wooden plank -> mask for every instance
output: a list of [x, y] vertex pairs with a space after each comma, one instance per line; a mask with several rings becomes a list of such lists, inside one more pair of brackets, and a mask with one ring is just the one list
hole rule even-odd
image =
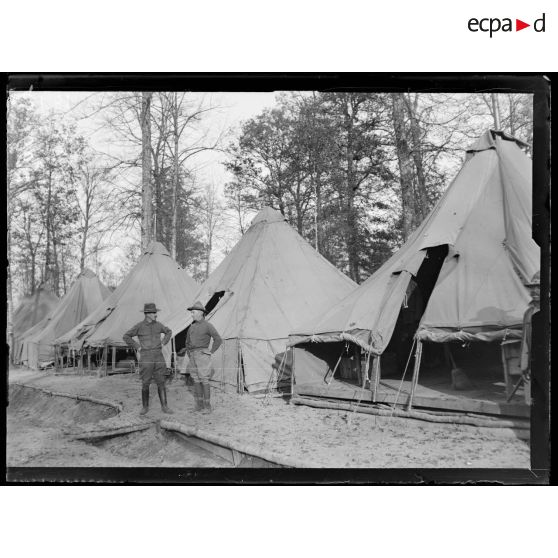
[[[447, 410], [487, 414], [513, 416], [530, 418], [530, 407], [522, 403], [503, 403], [485, 400], [462, 397], [436, 396], [425, 396], [418, 389], [413, 398], [413, 406]], [[372, 393], [366, 390], [361, 394], [361, 389], [357, 387], [345, 386], [338, 382], [329, 386], [319, 386], [308, 384], [295, 384], [294, 389], [295, 395], [307, 395], [321, 397], [326, 397], [349, 400], [360, 400], [372, 402]], [[375, 402], [379, 403], [394, 404], [397, 394], [395, 390], [389, 390], [380, 386]], [[407, 405], [410, 396], [402, 391], [397, 401], [398, 405]]]
[[233, 450], [223, 447], [193, 436], [187, 436], [181, 432], [173, 431], [171, 433], [177, 436], [186, 443], [202, 449], [228, 462], [231, 466], [235, 466]]
[[230, 449], [194, 436], [188, 436], [180, 432], [172, 431], [173, 434], [178, 436], [182, 441], [186, 443], [202, 449], [226, 461], [233, 467], [248, 468], [277, 468], [282, 466], [259, 457], [244, 453], [235, 449]]

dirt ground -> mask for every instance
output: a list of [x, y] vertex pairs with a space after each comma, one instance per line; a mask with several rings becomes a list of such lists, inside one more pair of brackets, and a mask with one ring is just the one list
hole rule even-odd
[[[44, 391], [12, 385], [10, 391], [10, 402], [7, 425], [7, 466], [63, 467], [67, 466], [90, 467], [222, 467], [229, 465], [226, 461], [204, 450], [190, 444], [179, 443], [177, 439], [157, 427], [157, 421], [142, 421], [110, 407], [86, 401], [77, 401], [69, 397], [53, 396]], [[148, 429], [119, 436], [88, 441], [76, 439], [77, 435], [130, 426], [140, 424]]]
[[219, 458], [200, 449], [185, 452], [184, 447], [155, 428], [116, 438], [95, 445], [71, 439], [70, 434], [169, 419], [210, 434], [239, 449], [250, 447], [280, 456], [301, 466], [343, 468], [528, 468], [530, 464], [529, 441], [516, 438], [510, 430], [425, 422], [417, 420], [374, 416], [350, 412], [291, 405], [281, 398], [261, 398], [212, 391], [214, 412], [208, 416], [193, 412], [194, 402], [191, 392], [177, 379], [168, 386], [169, 405], [176, 413], [170, 416], [161, 413], [155, 386], [151, 387], [151, 408], [145, 419], [138, 415], [141, 405], [141, 383], [136, 375], [119, 375], [100, 378], [89, 376], [60, 376], [21, 369], [10, 369], [9, 382], [70, 394], [82, 395], [123, 405], [119, 415], [105, 410], [105, 416], [89, 416], [80, 410], [81, 422], [72, 419], [71, 412], [50, 409], [42, 402], [32, 400], [14, 405], [8, 411], [7, 466], [157, 466], [226, 467]]

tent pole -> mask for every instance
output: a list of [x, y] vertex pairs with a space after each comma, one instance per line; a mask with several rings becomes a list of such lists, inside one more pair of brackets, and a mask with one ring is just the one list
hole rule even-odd
[[361, 368], [360, 375], [361, 373], [361, 385], [362, 389], [365, 389], [366, 385], [366, 381], [369, 380], [369, 386], [371, 381], [370, 374], [370, 368], [371, 352], [367, 352], [366, 361], [364, 372], [362, 372], [362, 368], [360, 364], [360, 353], [358, 359], [359, 365]]
[[422, 342], [417, 339], [417, 345], [415, 353], [415, 360], [412, 380], [411, 381], [411, 390], [406, 410], [410, 411], [412, 407], [412, 403], [418, 380], [420, 366], [422, 353]]
[[295, 377], [294, 379], [295, 373], [295, 346], [291, 347], [292, 354], [291, 361], [291, 394], [290, 392], [291, 398], [294, 396], [294, 385]]
[[326, 379], [329, 373], [329, 370], [328, 372], [324, 378], [328, 386], [330, 385], [333, 380], [334, 376], [341, 361], [345, 348], [343, 348], [338, 360], [332, 372], [332, 375], [330, 380], [328, 382]]
[[379, 385], [381, 376], [381, 356], [377, 356], [377, 369], [375, 381], [375, 392], [377, 393], [379, 389]]
[[221, 360], [221, 389], [224, 393], [225, 391], [225, 360], [225, 347], [226, 341], [224, 341], [222, 345], [221, 352], [222, 357]]
[[174, 376], [178, 373], [177, 366], [177, 359], [175, 342], [175, 338], [171, 338], [171, 348], [173, 365], [172, 370], [173, 368], [173, 376]]
[[107, 358], [108, 348], [107, 344], [105, 344], [102, 349], [101, 357], [101, 361], [98, 373], [98, 377], [102, 377], [107, 375]]
[[113, 346], [112, 349], [112, 369], [113, 373], [114, 373], [116, 366], [116, 346]]
[[89, 346], [87, 349], [88, 368], [88, 372], [91, 372], [91, 350]]
[[237, 342], [237, 356], [238, 360], [237, 373], [237, 390], [239, 394], [242, 394], [241, 382], [242, 374], [242, 356], [240, 340], [238, 337]]
[[379, 384], [380, 374], [380, 357], [381, 356], [377, 355], [373, 357], [372, 372], [370, 381], [371, 399], [375, 403]]

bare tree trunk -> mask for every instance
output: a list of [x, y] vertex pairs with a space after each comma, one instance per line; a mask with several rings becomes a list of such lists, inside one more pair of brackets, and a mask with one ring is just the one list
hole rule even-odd
[[415, 217], [416, 213], [413, 192], [413, 177], [414, 179], [413, 164], [410, 148], [406, 138], [406, 132], [404, 122], [404, 112], [403, 99], [400, 93], [392, 93], [393, 122], [394, 128], [396, 148], [400, 173], [402, 211], [402, 220], [404, 240], [406, 241], [415, 227]]
[[316, 203], [314, 217], [315, 250], [319, 252], [319, 217], [321, 201], [320, 199], [321, 195], [320, 188], [316, 179], [315, 184], [315, 189]]
[[85, 201], [85, 210], [83, 214], [84, 220], [83, 232], [82, 237], [81, 243], [80, 258], [80, 273], [84, 271], [85, 267], [86, 251], [89, 229], [90, 216], [91, 200], [91, 188], [92, 186], [89, 175], [87, 175], [83, 178], [88, 182], [86, 182]]
[[66, 272], [66, 264], [67, 260], [64, 253], [65, 252], [62, 248], [61, 253], [61, 269], [62, 287], [63, 291], [61, 292], [65, 295], [67, 291]]
[[36, 274], [36, 256], [34, 251], [31, 255], [31, 275], [30, 279], [31, 283], [31, 287], [29, 291], [32, 295], [33, 294], [35, 290]]
[[51, 277], [50, 250], [51, 246], [51, 203], [52, 181], [52, 170], [49, 170], [48, 183], [47, 205], [46, 210], [46, 232], [47, 236], [46, 243], [44, 273], [44, 282], [47, 284]]
[[493, 110], [494, 124], [496, 130], [500, 130], [501, 124], [499, 105], [497, 97], [497, 94], [493, 93], [492, 92], [491, 97]]
[[351, 104], [350, 94], [344, 102], [344, 112], [345, 128], [347, 132], [346, 161], [347, 165], [346, 174], [346, 237], [349, 265], [349, 271], [350, 277], [359, 284], [360, 278], [358, 260], [358, 253], [356, 227], [356, 218], [354, 204], [355, 193], [357, 188], [354, 167], [353, 125], [353, 108]]
[[178, 205], [179, 173], [179, 144], [178, 121], [178, 107], [177, 94], [174, 92], [173, 115], [174, 156], [173, 159], [173, 185], [172, 198], [173, 202], [172, 213], [172, 230], [171, 253], [173, 258], [176, 259], [177, 247]]
[[[316, 199], [316, 204], [314, 217], [315, 239], [315, 247], [316, 251], [320, 252], [320, 221], [322, 209], [321, 182], [321, 174], [318, 170], [317, 159], [318, 154], [316, 152], [316, 145], [315, 142], [312, 146], [313, 157], [312, 174], [312, 179], [314, 183], [314, 188]], [[313, 102], [312, 109], [312, 127], [316, 129], [316, 92], [313, 90], [312, 95]]]
[[514, 104], [512, 95], [508, 94], [509, 112], [509, 124], [510, 134], [515, 137], [516, 131], [516, 108]]
[[52, 277], [52, 287], [55, 295], [60, 297], [60, 289], [59, 291], [60, 283], [60, 270], [58, 256], [58, 248], [56, 239], [53, 233], [52, 237], [53, 255], [54, 266]]
[[413, 146], [412, 153], [413, 159], [415, 166], [417, 182], [416, 188], [417, 194], [415, 201], [416, 219], [423, 220], [426, 216], [428, 212], [428, 202], [426, 190], [426, 180], [424, 172], [421, 145], [421, 132], [420, 125], [416, 116], [417, 110], [418, 94], [416, 94], [413, 104], [407, 95], [405, 95], [405, 100], [410, 120], [410, 127]]
[[151, 132], [150, 119], [152, 92], [143, 92], [142, 97], [141, 120], [142, 144], [142, 210], [141, 233], [141, 243], [142, 251], [146, 249], [153, 237], [152, 226], [152, 189], [151, 178], [152, 170], [151, 147]]
[[13, 336], [13, 295], [12, 272], [11, 238], [11, 221], [12, 215], [9, 184], [8, 185], [8, 217], [7, 240], [7, 254], [8, 258], [7, 281], [8, 307], [7, 318], [7, 341], [10, 347], [10, 362], [13, 362], [14, 334]]
[[88, 219], [86, 218], [84, 229], [82, 236], [82, 238], [80, 250], [80, 273], [84, 271], [85, 265], [86, 251], [87, 239]]
[[295, 201], [296, 216], [297, 228], [298, 233], [302, 236], [303, 234], [303, 217], [302, 204], [300, 200], [300, 184], [301, 182], [300, 177], [297, 177], [297, 195]]

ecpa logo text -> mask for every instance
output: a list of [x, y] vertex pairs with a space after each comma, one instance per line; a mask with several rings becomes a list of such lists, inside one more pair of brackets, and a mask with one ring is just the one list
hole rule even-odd
[[[488, 32], [491, 39], [495, 32], [510, 32], [514, 31], [512, 22], [512, 18], [480, 18], [482, 19], [472, 18], [468, 20], [468, 29], [472, 32]], [[543, 13], [541, 17], [535, 20], [533, 24], [533, 28], [535, 32], [545, 32], [545, 13]], [[521, 30], [531, 26], [532, 25], [519, 19], [515, 19], [515, 31], [521, 31]]]

